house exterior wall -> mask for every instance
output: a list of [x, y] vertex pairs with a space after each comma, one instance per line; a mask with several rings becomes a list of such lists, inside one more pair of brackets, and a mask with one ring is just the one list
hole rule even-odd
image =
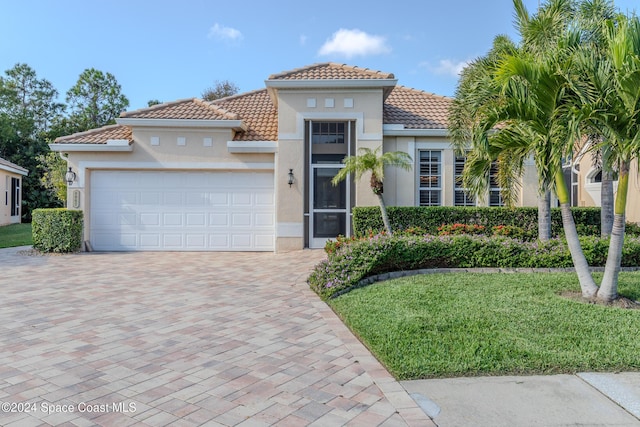
[[[374, 149], [382, 145], [382, 108], [383, 102], [381, 89], [342, 90], [332, 89], [304, 90], [278, 89], [278, 152], [275, 158], [276, 193], [276, 251], [298, 250], [303, 247], [308, 225], [304, 215], [306, 208], [305, 192], [308, 192], [309, 180], [305, 173], [310, 159], [305, 158], [305, 122], [309, 120], [316, 121], [355, 121], [355, 148], [366, 147]], [[355, 185], [355, 205], [360, 206], [368, 206], [377, 204], [377, 199], [370, 189], [368, 176], [363, 176]], [[295, 182], [290, 188], [287, 182], [288, 169], [293, 169]]]
[[[395, 167], [387, 168], [385, 172], [385, 186], [384, 199], [387, 204], [393, 206], [419, 206], [419, 151], [424, 150], [433, 150], [441, 152], [441, 163], [442, 171], [441, 194], [442, 206], [454, 206], [455, 180], [455, 173], [454, 169], [455, 153], [447, 137], [420, 137], [398, 136], [384, 136], [384, 152], [403, 151], [409, 153], [413, 160], [413, 165], [410, 171], [403, 170]], [[520, 184], [519, 195], [517, 206], [537, 206], [537, 177], [535, 166], [532, 161], [526, 161], [523, 178]], [[488, 202], [486, 196], [478, 199], [477, 206], [486, 206]]]
[[[131, 152], [69, 152], [68, 164], [77, 174], [77, 180], [68, 189], [68, 209], [82, 209], [85, 213], [84, 235], [86, 240], [90, 239], [91, 197], [91, 173], [95, 170], [250, 170], [273, 170], [274, 158], [273, 153], [228, 153], [227, 142], [233, 138], [231, 130], [194, 129], [182, 128], [171, 129], [167, 128], [133, 128], [134, 143]], [[151, 145], [152, 138], [159, 138], [159, 145]], [[205, 138], [211, 139], [211, 146], [205, 146]], [[184, 138], [184, 145], [179, 145], [178, 138]]]
[[[578, 200], [579, 206], [593, 207], [597, 207], [601, 206], [601, 182], [594, 182], [593, 177], [598, 172], [599, 168], [594, 165], [593, 157], [589, 152], [580, 158], [578, 176]], [[633, 161], [630, 166], [626, 211], [626, 220], [629, 222], [640, 223], [640, 174], [637, 161]], [[613, 181], [614, 197], [617, 197], [617, 187], [618, 181]]]
[[20, 200], [18, 200], [18, 205], [21, 206], [22, 196], [22, 175], [8, 171], [0, 169], [0, 192], [2, 199], [0, 199], [0, 226], [21, 222], [21, 209], [20, 210], [20, 215], [14, 216], [11, 215], [11, 204], [12, 196], [11, 198], [12, 186], [12, 178], [18, 178], [21, 191], [20, 189]]

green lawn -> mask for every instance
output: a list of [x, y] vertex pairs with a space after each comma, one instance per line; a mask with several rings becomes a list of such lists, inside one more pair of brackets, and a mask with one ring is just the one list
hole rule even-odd
[[6, 248], [20, 246], [31, 245], [33, 244], [32, 237], [32, 229], [30, 223], [24, 223], [20, 224], [15, 224], [3, 226], [0, 226], [0, 248]]
[[[640, 370], [640, 310], [628, 310], [580, 302], [559, 296], [563, 291], [579, 291], [575, 274], [562, 273], [524, 274], [448, 274], [415, 276], [383, 282], [354, 290], [328, 302], [334, 310], [398, 380], [457, 376], [568, 373], [582, 371], [601, 371]], [[634, 300], [640, 300], [640, 272], [620, 274], [620, 293]]]

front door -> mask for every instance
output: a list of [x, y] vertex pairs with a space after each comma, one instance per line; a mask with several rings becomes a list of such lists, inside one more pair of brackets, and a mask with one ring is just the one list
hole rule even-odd
[[308, 122], [308, 142], [309, 164], [308, 211], [309, 219], [308, 240], [310, 248], [323, 248], [329, 239], [334, 239], [340, 235], [347, 236], [351, 235], [350, 226], [350, 210], [353, 203], [353, 191], [350, 177], [336, 185], [331, 184], [332, 179], [344, 165], [342, 160], [352, 152], [352, 122], [315, 122]]
[[312, 203], [310, 227], [311, 234], [310, 247], [315, 248], [322, 248], [328, 239], [335, 238], [339, 235], [346, 236], [349, 211], [347, 201], [349, 198], [347, 196], [348, 186], [346, 181], [341, 181], [338, 185], [334, 186], [331, 181], [342, 167], [330, 164], [312, 164], [312, 171], [311, 198]]

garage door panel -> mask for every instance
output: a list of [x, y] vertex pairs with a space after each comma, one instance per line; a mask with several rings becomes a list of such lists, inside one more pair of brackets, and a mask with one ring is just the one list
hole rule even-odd
[[140, 216], [140, 224], [144, 226], [157, 226], [161, 225], [160, 222], [160, 214], [156, 213], [141, 213]]
[[168, 249], [172, 249], [172, 248], [177, 250], [183, 247], [183, 238], [182, 234], [164, 234], [163, 237], [163, 246]]
[[205, 214], [203, 213], [193, 213], [191, 214], [186, 214], [186, 225], [189, 226], [196, 226], [200, 227], [205, 225], [206, 221], [205, 220]]
[[93, 171], [91, 175], [91, 197], [90, 240], [95, 250], [274, 250], [274, 220], [273, 172], [137, 171]]
[[183, 215], [180, 213], [164, 213], [163, 218], [163, 225], [166, 227], [182, 227], [184, 223], [183, 222]]

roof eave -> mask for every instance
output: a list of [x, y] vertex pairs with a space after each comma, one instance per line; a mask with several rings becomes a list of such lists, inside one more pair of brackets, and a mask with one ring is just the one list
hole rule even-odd
[[448, 137], [449, 133], [448, 129], [407, 129], [402, 125], [383, 125], [383, 136], [427, 136]]
[[57, 143], [49, 144], [50, 149], [55, 152], [129, 152], [133, 151], [132, 143], [128, 142], [127, 144], [122, 143], [123, 140], [110, 140], [105, 143]]
[[0, 164], [0, 170], [2, 170], [21, 175], [26, 176], [28, 175], [28, 170], [18, 166], [13, 166], [4, 164]]
[[267, 88], [286, 89], [303, 89], [326, 88], [376, 88], [395, 87], [397, 83], [397, 79], [336, 79], [300, 80], [291, 80], [269, 79], [264, 81]]
[[121, 125], [145, 127], [162, 127], [193, 128], [229, 128], [238, 131], [247, 131], [247, 125], [241, 120], [221, 120], [199, 119], [161, 119], [139, 118], [118, 118], [115, 122]]

